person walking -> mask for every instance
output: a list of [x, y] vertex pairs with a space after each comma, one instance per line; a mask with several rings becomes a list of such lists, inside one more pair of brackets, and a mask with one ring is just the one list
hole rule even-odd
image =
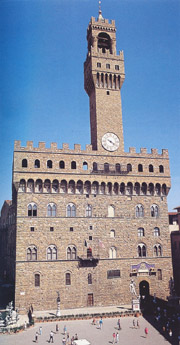
[[135, 319], [133, 319], [133, 328], [135, 328]]
[[115, 344], [116, 337], [116, 333], [114, 331], [113, 336], [113, 344]]
[[36, 332], [35, 337], [35, 342], [38, 343], [38, 332]]
[[148, 334], [148, 329], [149, 328], [145, 327], [145, 330], [144, 330], [146, 338], [147, 338]]
[[40, 326], [39, 329], [39, 335], [42, 335], [42, 326]]
[[100, 322], [99, 320], [99, 325], [100, 329], [102, 329], [103, 321], [101, 316]]
[[64, 336], [62, 340], [62, 345], [66, 345], [66, 340]]
[[59, 326], [60, 325], [56, 324], [56, 333], [60, 332], [59, 331]]
[[49, 343], [54, 343], [54, 335], [52, 330], [50, 333], [50, 336]]
[[119, 333], [117, 331], [116, 336], [116, 343], [119, 343]]
[[137, 318], [137, 328], [140, 328], [139, 320]]
[[119, 318], [117, 323], [118, 327], [119, 331], [121, 329], [121, 325], [120, 320]]
[[64, 332], [65, 336], [67, 332], [67, 328], [65, 324], [64, 326]]

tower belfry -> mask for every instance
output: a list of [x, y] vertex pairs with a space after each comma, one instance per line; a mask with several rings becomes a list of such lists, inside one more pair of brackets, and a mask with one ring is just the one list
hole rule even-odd
[[122, 114], [120, 90], [125, 78], [124, 65], [124, 58], [123, 51], [119, 51], [119, 56], [116, 52], [116, 29], [114, 19], [110, 22], [106, 19], [103, 18], [100, 4], [102, 3], [99, 0], [99, 15], [97, 20], [93, 17], [92, 17], [87, 30], [88, 54], [84, 66], [84, 81], [85, 89], [90, 98], [90, 113], [91, 135], [91, 143], [94, 150], [110, 152], [117, 151], [120, 153], [124, 151], [123, 127], [122, 120]]

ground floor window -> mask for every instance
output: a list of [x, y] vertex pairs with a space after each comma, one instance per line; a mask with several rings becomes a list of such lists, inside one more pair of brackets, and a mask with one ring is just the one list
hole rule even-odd
[[120, 278], [120, 270], [110, 270], [108, 271], [107, 272], [107, 279]]

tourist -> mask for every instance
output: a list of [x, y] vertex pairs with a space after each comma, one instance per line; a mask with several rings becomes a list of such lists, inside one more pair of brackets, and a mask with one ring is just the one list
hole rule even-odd
[[148, 328], [146, 326], [144, 331], [145, 333], [146, 338], [148, 335]]
[[119, 318], [117, 324], [118, 326], [119, 331], [121, 328], [120, 319]]
[[56, 333], [60, 332], [59, 331], [59, 326], [60, 325], [56, 324]]
[[42, 326], [40, 326], [39, 329], [39, 335], [42, 335]]
[[133, 328], [135, 328], [135, 319], [133, 319]]
[[37, 344], [38, 340], [38, 332], [36, 332], [35, 337], [35, 341]]
[[137, 318], [137, 328], [140, 328], [139, 320]]
[[27, 322], [25, 320], [24, 325], [24, 330], [28, 329], [27, 328]]
[[103, 321], [101, 316], [101, 318], [99, 322], [99, 328], [102, 329]]
[[119, 333], [117, 331], [116, 336], [116, 343], [120, 342], [119, 341]]
[[67, 328], [65, 324], [64, 329], [64, 333], [66, 336], [67, 330]]
[[76, 332], [74, 339], [74, 340], [78, 340], [78, 336]]
[[53, 331], [50, 332], [50, 336], [49, 343], [53, 342], [52, 343], [55, 341], [54, 340], [54, 336]]
[[[64, 336], [62, 340], [62, 345], [66, 345], [66, 340]], [[72, 342], [72, 344], [73, 344], [73, 343]]]
[[116, 333], [114, 331], [113, 336], [113, 344], [115, 344], [116, 337]]

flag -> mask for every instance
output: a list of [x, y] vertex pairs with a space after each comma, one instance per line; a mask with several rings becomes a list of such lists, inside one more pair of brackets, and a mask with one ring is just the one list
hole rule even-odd
[[99, 239], [99, 245], [101, 248], [105, 248], [105, 247], [102, 241]]

